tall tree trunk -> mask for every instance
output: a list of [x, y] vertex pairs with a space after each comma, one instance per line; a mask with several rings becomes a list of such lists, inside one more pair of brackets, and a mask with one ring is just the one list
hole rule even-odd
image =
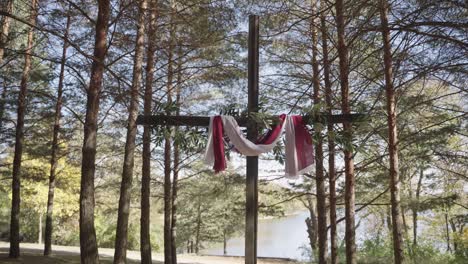
[[[164, 262], [169, 264], [173, 264], [172, 259], [172, 246], [171, 215], [172, 203], [171, 186], [172, 188], [171, 179], [171, 130], [168, 126], [165, 137], [164, 152], [164, 258]], [[174, 35], [173, 18], [173, 11], [171, 14], [171, 22], [170, 41], [168, 53], [167, 86], [167, 101], [168, 105], [172, 103], [172, 84], [174, 71], [173, 68], [173, 56], [174, 48], [173, 41]], [[167, 111], [167, 115], [171, 115], [170, 111]]]
[[[333, 124], [329, 122], [327, 125], [328, 153], [329, 151], [328, 160], [329, 191], [330, 229], [330, 244], [331, 264], [336, 264], [337, 262], [338, 250], [336, 214], [336, 183], [335, 160], [335, 148]], [[325, 88], [325, 96], [327, 112], [330, 116], [333, 112], [332, 95], [332, 87], [330, 77], [330, 66], [328, 46], [328, 32], [326, 24], [326, 11], [328, 7], [323, 3], [321, 6], [321, 13], [320, 17], [321, 23], [322, 47], [324, 80]]]
[[[30, 75], [30, 71], [32, 62], [32, 58], [31, 54], [33, 49], [34, 27], [30, 27], [28, 32], [26, 49], [24, 57], [24, 66], [20, 85], [20, 89], [18, 97], [17, 118], [16, 129], [14, 158], [13, 162], [12, 185], [12, 203], [10, 229], [10, 244], [9, 257], [14, 258], [18, 258], [20, 255], [19, 241], [20, 243], [19, 226], [20, 202], [20, 188], [21, 184], [20, 181], [22, 157], [24, 138], [24, 117], [25, 117], [28, 83]], [[37, 4], [36, 0], [31, 0], [31, 8], [29, 18], [29, 23], [34, 26], [36, 24], [37, 10]]]
[[[345, 230], [346, 250], [346, 262], [349, 264], [354, 264], [357, 262], [356, 255], [355, 232], [355, 180], [352, 147], [352, 124], [348, 121], [343, 123], [345, 141], [344, 152], [345, 174], [345, 214], [346, 226]], [[349, 82], [348, 78], [349, 72], [348, 48], [345, 39], [345, 21], [344, 0], [336, 0], [336, 7], [337, 32], [338, 38], [338, 51], [341, 93], [341, 106], [343, 114], [350, 114], [351, 112], [349, 94]]]
[[[172, 247], [171, 210], [172, 212], [171, 189], [172, 186], [171, 181], [171, 130], [168, 126], [165, 137], [164, 158], [164, 247], [165, 263], [173, 264], [172, 255]], [[174, 8], [172, 7], [170, 22], [171, 24], [168, 52], [168, 66], [167, 89], [167, 98], [168, 105], [172, 103], [173, 75], [174, 71], [173, 66], [174, 38], [175, 33], [174, 18]], [[165, 114], [170, 115], [169, 109]]]
[[177, 215], [176, 217], [177, 209], [177, 201], [178, 179], [180, 159], [180, 155], [178, 143], [174, 142], [174, 159], [172, 188], [172, 196], [171, 203], [172, 201], [171, 216], [171, 249], [172, 259], [173, 263], [177, 263], [176, 238], [177, 232], [176, 234]]
[[[318, 263], [326, 263], [327, 255], [327, 219], [325, 181], [323, 159], [323, 145], [322, 134], [320, 129], [321, 125], [318, 124], [314, 126], [315, 128], [315, 166], [317, 198], [318, 234]], [[321, 104], [320, 88], [320, 82], [318, 56], [318, 43], [317, 30], [318, 26], [317, 19], [317, 0], [311, 0], [312, 9], [311, 10], [312, 16], [310, 24], [310, 29], [312, 45], [312, 66], [313, 74], [312, 78], [313, 94], [313, 101], [315, 107]]]
[[[177, 249], [176, 245], [177, 227], [177, 200], [178, 182], [178, 178], [180, 167], [180, 155], [179, 146], [178, 142], [174, 141], [174, 150], [173, 171], [172, 192], [172, 196], [171, 203], [172, 201], [171, 216], [171, 246], [172, 260], [174, 264], [177, 263]], [[181, 93], [180, 88], [182, 75], [181, 68], [181, 62], [180, 57], [181, 53], [179, 51], [179, 59], [177, 65], [177, 72], [176, 95], [176, 115], [180, 115], [180, 103]], [[178, 127], [175, 128], [175, 133], [178, 133]]]
[[68, 43], [67, 41], [71, 22], [70, 14], [67, 12], [67, 19], [65, 31], [65, 39], [63, 45], [59, 78], [57, 94], [57, 99], [55, 107], [54, 125], [51, 152], [49, 183], [47, 206], [46, 221], [45, 234], [44, 255], [47, 256], [51, 254], [52, 248], [53, 219], [53, 211], [55, 188], [55, 180], [58, 161], [59, 142], [60, 125], [62, 102], [62, 98], [64, 82], [65, 65], [67, 53]]
[[385, 85], [387, 101], [387, 117], [389, 136], [389, 142], [390, 172], [390, 186], [392, 210], [392, 226], [394, 254], [394, 259], [395, 263], [403, 263], [404, 259], [402, 229], [402, 216], [400, 202], [400, 181], [399, 176], [398, 153], [397, 125], [396, 116], [396, 105], [395, 94], [393, 85], [392, 60], [390, 37], [390, 33], [388, 27], [388, 17], [387, 19], [388, 5], [387, 0], [381, 0], [380, 14], [382, 27], [382, 32], [384, 48], [384, 55], [385, 77], [386, 85]]
[[127, 135], [125, 147], [121, 186], [119, 203], [117, 227], [115, 245], [114, 264], [122, 264], [126, 263], [126, 255], [128, 239], [128, 224], [130, 211], [131, 193], [133, 177], [134, 161], [135, 144], [137, 129], [136, 119], [138, 114], [139, 100], [139, 91], [141, 79], [144, 49], [145, 29], [145, 15], [147, 7], [147, 0], [139, 0], [137, 33], [136, 37], [132, 84], [130, 93], [131, 93], [127, 131]]
[[[0, 67], [2, 66], [3, 62], [4, 55], [5, 49], [7, 45], [10, 26], [11, 22], [11, 18], [7, 16], [3, 16], [3, 18], [1, 22], [0, 43]], [[13, 4], [13, 0], [8, 0], [1, 4], [1, 8], [5, 11], [9, 13], [12, 13]]]
[[[141, 206], [140, 229], [140, 240], [141, 260], [142, 264], [152, 264], [150, 232], [150, 205], [151, 191], [150, 187], [151, 181], [151, 127], [147, 126], [144, 126], [143, 137], [143, 157], [141, 187]], [[151, 115], [152, 111], [152, 98], [153, 90], [152, 88], [154, 76], [155, 53], [156, 47], [155, 43], [157, 20], [157, 0], [150, 0], [148, 40], [146, 74], [144, 100], [144, 115]]]
[[110, 0], [98, 0], [98, 12], [96, 24], [94, 55], [94, 59], [92, 65], [90, 83], [87, 92], [87, 96], [86, 115], [84, 127], [84, 137], [82, 151], [81, 185], [80, 196], [80, 242], [81, 264], [92, 264], [99, 263], [99, 259], [94, 222], [94, 211], [95, 205], [94, 188], [95, 166], [96, 154], [99, 105], [104, 69], [104, 61], [107, 50], [107, 36], [110, 13]]
[[172, 247], [171, 224], [171, 206], [172, 208], [171, 199], [171, 136], [169, 135], [170, 131], [168, 127], [167, 135], [165, 136], [164, 157], [164, 249], [165, 263], [172, 264]]

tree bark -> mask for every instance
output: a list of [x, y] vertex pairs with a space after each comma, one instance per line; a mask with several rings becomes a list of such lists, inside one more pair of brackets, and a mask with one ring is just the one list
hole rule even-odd
[[18, 97], [17, 117], [15, 141], [15, 148], [13, 164], [12, 183], [12, 202], [10, 228], [10, 243], [9, 258], [18, 258], [20, 255], [20, 250], [19, 245], [20, 239], [19, 228], [20, 204], [21, 200], [20, 195], [20, 188], [21, 184], [20, 181], [22, 157], [24, 138], [24, 121], [26, 108], [26, 104], [28, 85], [32, 61], [32, 57], [31, 54], [33, 49], [34, 27], [36, 23], [37, 11], [37, 4], [36, 0], [31, 0], [31, 8], [29, 18], [29, 22], [32, 26], [28, 30], [26, 49], [24, 59], [25, 60], [20, 85], [20, 89]]
[[[171, 203], [172, 201], [171, 216], [171, 246], [172, 260], [174, 264], [177, 263], [177, 253], [176, 238], [177, 234], [176, 230], [177, 220], [177, 200], [178, 182], [178, 178], [180, 167], [180, 155], [179, 146], [178, 142], [174, 141], [174, 149], [173, 171], [172, 192], [172, 196]], [[180, 104], [181, 93], [180, 88], [182, 75], [181, 70], [181, 62], [179, 58], [177, 65], [176, 102], [177, 109], [176, 112], [177, 117], [180, 113]], [[178, 127], [175, 128], [175, 133], [178, 133]], [[181, 55], [179, 52], [179, 56]]]
[[392, 230], [393, 236], [394, 258], [395, 263], [403, 263], [404, 261], [402, 230], [402, 216], [400, 202], [400, 186], [399, 171], [398, 148], [397, 130], [395, 93], [393, 85], [392, 60], [390, 37], [390, 33], [388, 27], [388, 20], [387, 16], [388, 8], [388, 4], [387, 0], [381, 0], [380, 14], [382, 27], [382, 33], [384, 49], [384, 61], [385, 85], [387, 101], [387, 119], [389, 135], [389, 142], [390, 172], [390, 185], [392, 212]]
[[177, 212], [177, 203], [176, 198], [177, 200], [178, 178], [178, 174], [180, 159], [180, 155], [178, 143], [174, 143], [174, 158], [172, 190], [172, 196], [171, 203], [172, 201], [171, 216], [171, 247], [172, 259], [173, 263], [177, 263], [177, 253], [176, 238], [177, 234], [176, 230], [177, 218], [176, 214]]
[[[150, 204], [151, 192], [150, 188], [151, 182], [151, 126], [144, 126], [143, 137], [143, 156], [141, 188], [141, 206], [140, 229], [140, 242], [141, 260], [142, 264], [151, 264], [152, 262], [150, 231]], [[145, 84], [144, 103], [144, 115], [151, 115], [152, 111], [152, 103], [154, 71], [156, 45], [155, 45], [157, 13], [157, 0], [150, 0], [148, 38], [147, 59]]]
[[[172, 264], [172, 247], [171, 224], [171, 164], [171, 138], [170, 134], [165, 136], [164, 157], [164, 249], [165, 263]], [[171, 131], [166, 131], [167, 135]]]
[[54, 123], [52, 143], [51, 153], [48, 196], [47, 205], [44, 251], [43, 254], [46, 256], [50, 255], [52, 250], [53, 217], [53, 211], [55, 188], [55, 180], [58, 161], [59, 142], [60, 124], [62, 104], [62, 98], [64, 82], [65, 65], [67, 53], [68, 43], [67, 41], [71, 22], [70, 14], [68, 12], [64, 37], [65, 35], [65, 40], [63, 44], [62, 54], [57, 95], [57, 99], [55, 107]]
[[[352, 124], [347, 120], [343, 125], [345, 142], [344, 151], [345, 175], [345, 212], [346, 226], [345, 230], [346, 250], [346, 262], [349, 264], [357, 264], [356, 254], [355, 231], [355, 182], [354, 167], [352, 149]], [[337, 24], [338, 46], [339, 70], [341, 93], [341, 106], [343, 114], [350, 114], [351, 112], [349, 94], [349, 79], [348, 81], [349, 69], [348, 48], [345, 39], [345, 13], [343, 0], [336, 0], [336, 16]]]
[[[174, 263], [172, 259], [172, 230], [171, 225], [172, 221], [171, 218], [172, 214], [171, 187], [172, 187], [171, 180], [171, 130], [168, 126], [165, 137], [164, 158], [164, 247], [165, 263], [172, 264]], [[168, 105], [172, 103], [172, 95], [173, 69], [174, 36], [175, 31], [174, 20], [174, 8], [172, 7], [170, 22], [171, 24], [168, 52], [168, 66], [167, 89], [167, 98]], [[166, 111], [166, 115], [171, 115], [170, 111]]]
[[[317, 231], [318, 235], [318, 264], [326, 263], [327, 257], [327, 219], [325, 183], [323, 157], [324, 159], [323, 150], [323, 143], [321, 129], [321, 124], [316, 123], [314, 126], [315, 130], [315, 169], [316, 179], [317, 201], [317, 207], [318, 227]], [[317, 16], [317, 0], [311, 0], [312, 9], [311, 10], [312, 16], [310, 24], [310, 29], [312, 45], [312, 66], [313, 74], [312, 78], [313, 94], [313, 101], [315, 107], [321, 104], [320, 86], [319, 65], [317, 57], [318, 57], [318, 44], [317, 29], [318, 25], [316, 16]]]
[[98, 12], [96, 24], [94, 55], [94, 59], [92, 65], [90, 83], [87, 92], [87, 98], [86, 115], [84, 127], [84, 137], [82, 151], [82, 168], [80, 196], [80, 252], [82, 264], [92, 264], [99, 263], [99, 259], [94, 222], [94, 209], [95, 205], [94, 188], [95, 166], [96, 154], [99, 105], [104, 69], [104, 61], [107, 51], [107, 36], [110, 13], [110, 0], [98, 0]]
[[139, 90], [141, 79], [144, 49], [145, 29], [145, 14], [147, 7], [147, 0], [140, 0], [138, 3], [138, 19], [136, 40], [132, 82], [130, 94], [131, 93], [127, 131], [121, 186], [119, 203], [117, 227], [115, 245], [114, 264], [122, 264], [126, 263], [126, 255], [128, 239], [128, 225], [130, 210], [132, 184], [133, 178], [134, 160], [135, 144], [137, 129], [136, 119], [138, 114], [139, 100]]
[[[4, 53], [8, 42], [8, 38], [11, 21], [11, 18], [7, 16], [3, 16], [2, 22], [1, 22], [0, 43], [0, 67], [1, 67], [3, 63]], [[2, 9], [4, 8], [5, 12], [12, 13], [13, 4], [13, 0], [7, 0], [6, 3], [2, 3]]]
[[[336, 183], [335, 160], [335, 148], [333, 123], [328, 122], [327, 125], [328, 154], [329, 193], [330, 235], [330, 255], [331, 264], [336, 264], [338, 261], [338, 251], [336, 206]], [[321, 13], [320, 17], [321, 23], [322, 47], [323, 61], [323, 68], [325, 91], [325, 96], [327, 111], [330, 116], [333, 112], [332, 93], [333, 95], [330, 77], [330, 66], [328, 46], [328, 31], [326, 25], [326, 12], [327, 6], [324, 4], [321, 5]]]

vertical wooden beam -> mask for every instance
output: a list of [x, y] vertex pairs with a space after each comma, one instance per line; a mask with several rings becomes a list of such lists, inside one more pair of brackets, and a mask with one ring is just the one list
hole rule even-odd
[[[257, 233], [258, 211], [258, 156], [251, 156], [247, 157], [246, 174], [246, 220], [245, 243], [245, 264], [257, 264]], [[248, 56], [248, 111], [249, 113], [258, 111], [259, 91], [258, 87], [259, 77], [259, 17], [255, 15], [249, 15], [249, 22]], [[258, 136], [258, 132], [256, 124], [254, 122], [250, 122], [247, 127], [247, 138], [252, 141], [256, 140]]]

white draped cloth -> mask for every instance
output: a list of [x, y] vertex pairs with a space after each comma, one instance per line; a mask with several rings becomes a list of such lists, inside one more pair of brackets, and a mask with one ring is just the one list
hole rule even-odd
[[[273, 150], [273, 149], [281, 138], [281, 134], [285, 131], [285, 177], [294, 178], [298, 176], [311, 171], [313, 167], [313, 153], [310, 153], [312, 149], [312, 143], [302, 138], [297, 140], [298, 135], [297, 131], [299, 126], [304, 126], [291, 116], [286, 116], [280, 132], [276, 138], [269, 144], [256, 144], [246, 138], [242, 132], [234, 117], [230, 116], [221, 116], [224, 134], [228, 137], [230, 143], [242, 154], [246, 156], [259, 156], [259, 155]], [[215, 156], [213, 134], [213, 121], [214, 117], [211, 117], [210, 120], [208, 141], [205, 153], [205, 163], [209, 165], [215, 165]], [[299, 129], [305, 130], [301, 127]], [[309, 146], [304, 146], [304, 144]]]

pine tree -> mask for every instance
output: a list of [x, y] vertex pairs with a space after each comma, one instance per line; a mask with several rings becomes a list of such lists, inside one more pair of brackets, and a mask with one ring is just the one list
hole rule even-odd
[[21, 186], [20, 179], [22, 159], [24, 139], [24, 124], [28, 86], [30, 76], [34, 38], [34, 27], [36, 23], [37, 13], [37, 4], [36, 0], [32, 0], [31, 2], [29, 18], [30, 27], [28, 31], [26, 48], [26, 52], [24, 56], [24, 64], [20, 86], [20, 91], [18, 97], [16, 129], [15, 145], [12, 178], [12, 201], [10, 227], [10, 246], [9, 257], [14, 258], [18, 258], [20, 255], [19, 241], [20, 243], [20, 231], [19, 220], [21, 198], [20, 197], [20, 190]]
[[127, 131], [127, 135], [125, 147], [124, 161], [121, 184], [118, 217], [115, 246], [114, 262], [115, 264], [126, 263], [127, 238], [128, 230], [128, 221], [130, 213], [130, 207], [131, 191], [133, 178], [135, 143], [137, 131], [137, 126], [136, 121], [139, 105], [139, 91], [141, 79], [143, 59], [145, 32], [145, 15], [147, 7], [147, 0], [140, 0], [138, 3], [138, 16], [137, 33], [135, 43], [135, 49], [132, 84], [130, 90], [130, 105], [128, 111], [129, 113]]
[[59, 80], [57, 91], [57, 95], [54, 119], [54, 124], [50, 165], [49, 186], [48, 199], [47, 204], [46, 223], [45, 232], [44, 255], [47, 256], [51, 254], [52, 248], [53, 217], [53, 212], [55, 188], [55, 181], [58, 162], [59, 150], [59, 145], [60, 125], [62, 112], [63, 94], [65, 71], [65, 66], [67, 55], [68, 42], [67, 40], [69, 33], [71, 21], [70, 13], [68, 11], [65, 30], [64, 34], [65, 38], [62, 50], [62, 55], [60, 67]]
[[80, 237], [81, 263], [86, 264], [92, 264], [99, 263], [99, 259], [95, 228], [94, 223], [95, 200], [94, 193], [94, 186], [97, 137], [97, 129], [98, 117], [104, 69], [104, 62], [107, 51], [107, 36], [110, 13], [110, 0], [98, 0], [98, 11], [96, 25], [94, 53], [94, 59], [92, 64], [90, 82], [87, 92], [86, 117], [84, 125], [84, 137], [82, 151], [82, 169], [80, 199]]

